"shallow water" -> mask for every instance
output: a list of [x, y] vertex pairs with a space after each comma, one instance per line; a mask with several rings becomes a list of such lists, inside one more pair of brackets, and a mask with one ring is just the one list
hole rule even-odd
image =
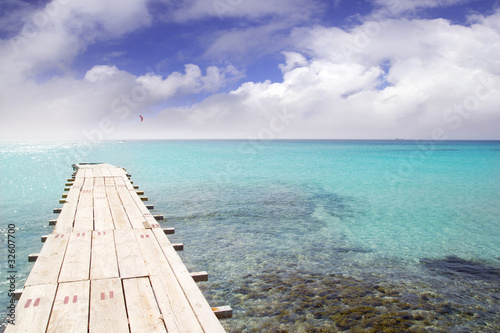
[[[1, 207], [2, 235], [8, 223], [16, 223], [18, 287], [22, 285], [31, 267], [24, 259], [29, 253], [41, 250], [40, 235], [52, 232], [48, 222], [59, 200], [65, 180], [72, 173], [71, 164], [81, 162], [105, 162], [126, 168], [160, 213], [169, 218], [162, 225], [176, 227], [176, 234], [168, 238], [186, 244], [181, 256], [191, 271], [209, 271], [210, 280], [199, 284], [211, 305], [232, 305], [234, 317], [222, 323], [229, 332], [288, 332], [385, 331], [447, 332], [500, 332], [499, 305], [500, 269], [500, 142], [494, 142], [290, 141], [264, 142], [234, 141], [135, 141], [126, 143], [110, 142], [92, 145], [81, 143], [0, 143]], [[1, 281], [0, 304], [7, 304], [6, 281]], [[2, 259], [7, 245], [2, 237]], [[8, 269], [3, 258], [2, 273]]]

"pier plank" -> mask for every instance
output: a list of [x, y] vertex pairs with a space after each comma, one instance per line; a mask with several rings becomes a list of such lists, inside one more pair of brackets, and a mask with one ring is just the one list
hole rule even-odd
[[61, 332], [84, 333], [88, 332], [89, 314], [89, 302], [90, 280], [85, 281], [71, 282], [59, 284], [48, 326], [47, 333], [59, 333]]
[[84, 179], [83, 177], [76, 177], [73, 185], [70, 189], [67, 196], [65, 204], [63, 206], [62, 210], [57, 219], [56, 225], [53, 232], [60, 233], [68, 233], [72, 231], [78, 203], [82, 185], [83, 185]]
[[106, 177], [105, 180], [107, 197], [109, 203], [115, 229], [128, 229], [132, 227], [129, 221], [126, 213], [121, 203], [116, 187], [113, 177]]
[[31, 286], [45, 284], [57, 283], [69, 238], [70, 234], [63, 234], [53, 233], [47, 237], [47, 239], [25, 283], [25, 286]]
[[99, 177], [102, 178], [102, 169], [100, 168], [94, 168], [92, 169], [93, 171], [93, 175], [91, 175], [95, 178]]
[[73, 230], [76, 231], [90, 231], [94, 230], [94, 223], [93, 200], [93, 187], [94, 178], [86, 177], [83, 185], [76, 210], [74, 227]]
[[100, 177], [98, 178], [94, 178], [94, 190], [93, 194], [94, 214], [94, 230], [110, 230], [114, 228], [113, 219], [107, 197], [104, 178]]
[[[50, 315], [56, 292], [57, 284], [45, 284], [26, 287], [23, 291], [22, 295], [16, 307], [16, 318], [15, 325], [8, 325], [4, 333], [16, 333], [20, 332], [41, 333], [45, 333], [48, 324]], [[29, 318], [29, 320], [22, 320], [25, 318]]]
[[137, 205], [132, 196], [130, 191], [128, 190], [122, 177], [114, 177], [116, 188], [123, 206], [125, 210], [130, 222], [131, 222], [132, 228], [144, 228], [144, 223], [146, 220], [143, 214]]
[[151, 229], [163, 251], [179, 282], [194, 311], [203, 327], [206, 332], [225, 332], [225, 331], [200, 290], [190, 275], [187, 269], [173, 247], [164, 234], [161, 228], [155, 228]]
[[112, 175], [108, 167], [101, 167], [102, 176], [105, 177], [112, 177]]
[[[159, 227], [158, 223], [147, 207], [138, 195], [131, 195], [132, 198], [136, 204], [143, 216], [150, 228], [155, 226]], [[131, 183], [127, 181], [128, 182], [125, 182], [127, 190], [131, 193], [135, 191], [135, 189]]]
[[163, 253], [151, 230], [139, 230], [135, 229], [135, 234], [139, 244], [140, 249], [147, 267], [153, 289], [155, 294], [168, 331], [187, 332], [203, 332], [199, 322], [183, 292], [177, 279], [173, 271]]
[[85, 280], [89, 279], [90, 266], [91, 232], [86, 232], [75, 232], [71, 233], [58, 282], [60, 283], [67, 282]]
[[128, 179], [126, 171], [121, 168], [115, 167], [109, 169], [113, 177], [121, 177], [128, 180]]
[[139, 245], [132, 229], [114, 230], [117, 258], [120, 277], [125, 278], [147, 276], [148, 274], [148, 270], [142, 256]]
[[92, 235], [91, 257], [90, 280], [98, 279], [113, 278], [119, 277], [118, 266], [113, 230], [107, 230], [105, 231], [94, 231]]
[[141, 278], [123, 279], [123, 286], [127, 310], [130, 322], [130, 333], [157, 332], [167, 332], [163, 318], [157, 306], [156, 300], [149, 281], [148, 277]]
[[76, 174], [75, 179], [79, 178], [83, 178], [84, 179], [86, 175], [86, 168], [82, 167], [80, 167]]
[[85, 178], [92, 178], [93, 176], [93, 169], [95, 169], [91, 166], [84, 171], [86, 171], [85, 174]]
[[89, 333], [99, 333], [103, 332], [110, 333], [123, 333], [130, 332], [127, 317], [125, 302], [123, 292], [122, 283], [120, 279], [114, 278], [116, 279], [108, 279], [92, 280], [91, 283], [90, 306], [90, 312]]

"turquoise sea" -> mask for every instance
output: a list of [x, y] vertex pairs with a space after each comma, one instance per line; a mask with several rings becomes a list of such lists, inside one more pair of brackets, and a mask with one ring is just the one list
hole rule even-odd
[[72, 164], [82, 162], [104, 162], [125, 168], [155, 206], [155, 212], [169, 218], [161, 224], [177, 229], [170, 241], [184, 243], [183, 260], [191, 271], [209, 271], [209, 282], [199, 283], [211, 306], [230, 305], [234, 310], [232, 319], [224, 320], [222, 325], [231, 332], [500, 332], [500, 142], [362, 141], [139, 141], [90, 143], [80, 142], [0, 142], [0, 268], [0, 314], [4, 319], [8, 302], [7, 231], [9, 224], [15, 224], [16, 248], [16, 284], [20, 289], [32, 266], [27, 260], [27, 254], [41, 251], [40, 236], [53, 232], [47, 221], [55, 217], [51, 209], [58, 207], [65, 181], [72, 173]]

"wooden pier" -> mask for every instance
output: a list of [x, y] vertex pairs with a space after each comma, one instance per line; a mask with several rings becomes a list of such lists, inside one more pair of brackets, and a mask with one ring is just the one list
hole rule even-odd
[[189, 273], [176, 251], [180, 246], [171, 243], [164, 233], [173, 233], [172, 229], [163, 230], [157, 222], [161, 217], [152, 215], [132, 184], [127, 174], [123, 169], [106, 164], [79, 164], [74, 166], [76, 173], [67, 185], [62, 208], [52, 233], [43, 238], [44, 245], [40, 253], [32, 257], [35, 263], [27, 279], [16, 309], [16, 325], [8, 325], [5, 333], [20, 332], [96, 332], [101, 333], [120, 332], [206, 332], [210, 333], [225, 332], [217, 317], [224, 317], [224, 312], [210, 307], [197, 285], [196, 281], [206, 280], [206, 273]]

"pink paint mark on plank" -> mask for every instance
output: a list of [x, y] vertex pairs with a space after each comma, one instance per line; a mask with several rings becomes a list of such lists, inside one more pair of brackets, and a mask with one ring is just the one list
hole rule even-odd
[[32, 299], [28, 299], [24, 307], [24, 308], [28, 308], [30, 305], [32, 301]]
[[73, 299], [73, 303], [77, 303], [78, 299], [78, 295], [74, 295]]
[[77, 233], [77, 237], [80, 237], [80, 233]]
[[55, 237], [55, 238], [59, 238], [60, 235], [58, 233]]
[[110, 291], [109, 294], [110, 299], [113, 299], [114, 297], [114, 291]]
[[65, 235], [66, 234], [61, 234], [61, 238], [63, 238]]
[[105, 298], [105, 293], [102, 292], [100, 295], [101, 296], [101, 300], [104, 300]]
[[141, 235], [141, 238], [144, 238], [144, 235]]
[[82, 237], [85, 237], [85, 231], [82, 235]]
[[40, 302], [40, 298], [37, 298], [35, 301], [33, 306], [36, 307], [38, 306]]
[[69, 300], [69, 296], [66, 296], [64, 299], [64, 303], [63, 301], [64, 304], [68, 304]]

